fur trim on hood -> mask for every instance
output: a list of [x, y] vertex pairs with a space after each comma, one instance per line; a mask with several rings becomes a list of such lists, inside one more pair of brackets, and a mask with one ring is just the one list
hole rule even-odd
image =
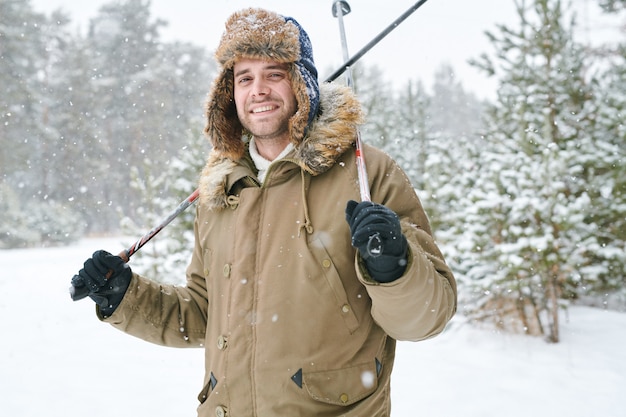
[[[359, 125], [363, 123], [363, 115], [361, 105], [352, 91], [346, 87], [327, 83], [320, 85], [320, 108], [318, 116], [311, 124], [308, 133], [287, 158], [294, 160], [306, 172], [313, 176], [322, 174], [332, 167], [343, 153], [354, 148]], [[220, 209], [228, 207], [228, 177], [238, 165], [239, 158], [233, 159], [231, 154], [220, 149], [214, 148], [209, 155], [207, 162], [200, 179], [200, 201], [210, 209]], [[245, 142], [240, 139], [246, 151]]]

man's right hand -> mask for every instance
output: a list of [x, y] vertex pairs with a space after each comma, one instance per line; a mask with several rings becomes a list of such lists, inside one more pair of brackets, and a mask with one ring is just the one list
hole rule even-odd
[[101, 313], [105, 316], [110, 316], [120, 304], [129, 285], [132, 276], [132, 272], [130, 268], [121, 257], [109, 253], [103, 250], [99, 250], [94, 253], [92, 257], [86, 260], [83, 268], [72, 278], [71, 282], [73, 294], [81, 293], [85, 293], [100, 306]]

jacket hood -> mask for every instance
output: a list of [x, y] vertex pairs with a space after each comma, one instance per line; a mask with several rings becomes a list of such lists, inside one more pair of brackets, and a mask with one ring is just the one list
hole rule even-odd
[[[304, 171], [315, 177], [325, 172], [332, 167], [343, 153], [354, 148], [359, 125], [363, 123], [363, 114], [361, 106], [353, 92], [348, 87], [327, 83], [320, 85], [320, 98], [319, 111], [317, 116], [310, 125], [307, 133], [286, 158], [292, 160]], [[210, 209], [219, 209], [228, 207], [229, 176], [240, 165], [239, 158], [233, 158], [232, 153], [225, 151], [221, 148], [214, 147], [211, 151], [200, 178], [200, 201]], [[246, 144], [250, 138], [243, 136], [239, 140], [243, 145], [244, 152], [248, 152]]]

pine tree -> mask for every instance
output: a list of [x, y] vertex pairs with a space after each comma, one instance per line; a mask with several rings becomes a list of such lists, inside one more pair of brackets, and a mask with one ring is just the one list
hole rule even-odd
[[[152, 110], [159, 105], [145, 96], [150, 94], [149, 86], [153, 78], [151, 65], [159, 56], [159, 30], [165, 23], [160, 20], [153, 20], [150, 14], [149, 3], [143, 0], [125, 0], [121, 2], [110, 2], [101, 7], [97, 16], [91, 19], [87, 41], [92, 54], [92, 84], [97, 100], [93, 101], [91, 121], [95, 128], [93, 134], [97, 141], [92, 151], [101, 164], [92, 168], [103, 172], [97, 172], [101, 195], [100, 200], [129, 212], [138, 204], [123, 186], [129, 184], [131, 168], [135, 164], [140, 167], [149, 143], [153, 152], [164, 145], [155, 140], [149, 142], [151, 131], [149, 127], [152, 122], [159, 126], [158, 118]], [[115, 229], [115, 218], [105, 216], [101, 221], [109, 223], [102, 226], [108, 229]]]
[[47, 41], [44, 70], [40, 72], [45, 86], [45, 94], [40, 104], [43, 116], [41, 122], [44, 132], [40, 145], [42, 151], [34, 178], [31, 182], [37, 183], [37, 189], [49, 204], [64, 206], [67, 210], [77, 213], [74, 217], [75, 225], [81, 220], [80, 230], [86, 229], [90, 224], [84, 220], [89, 218], [89, 213], [97, 211], [99, 207], [95, 203], [98, 199], [91, 186], [93, 177], [85, 173], [93, 173], [93, 167], [98, 167], [100, 160], [93, 158], [92, 150], [96, 144], [93, 135], [90, 110], [96, 100], [90, 82], [90, 55], [83, 39], [70, 32], [70, 17], [60, 12], [53, 12], [42, 29]]
[[454, 239], [444, 239], [450, 229], [454, 229], [459, 224], [463, 224], [463, 220], [456, 217], [459, 198], [464, 194], [463, 190], [469, 186], [467, 177], [472, 175], [472, 171], [476, 164], [475, 160], [477, 153], [476, 149], [481, 125], [483, 104], [472, 94], [468, 93], [460, 82], [456, 79], [454, 68], [447, 64], [442, 64], [436, 71], [432, 88], [432, 93], [427, 112], [428, 127], [431, 138], [425, 151], [426, 156], [423, 169], [426, 204], [427, 211], [430, 215], [432, 224], [443, 245], [457, 243]]
[[[186, 137], [188, 145], [183, 147], [165, 170], [154, 165], [149, 159], [145, 161], [141, 175], [137, 169], [132, 169], [131, 189], [140, 196], [144, 204], [135, 211], [133, 217], [125, 216], [122, 221], [122, 229], [126, 235], [140, 237], [147, 233], [151, 228], [155, 227], [195, 190], [209, 148], [208, 142], [197, 128]], [[190, 260], [194, 245], [193, 227], [195, 216], [195, 207], [190, 207], [178, 216], [173, 221], [133, 256], [133, 269], [159, 282], [178, 284], [184, 284], [185, 269]]]
[[366, 117], [366, 122], [361, 131], [364, 142], [380, 147], [385, 147], [387, 143], [394, 140], [397, 131], [394, 124], [393, 99], [393, 90], [388, 81], [384, 79], [384, 75], [380, 68], [376, 66], [368, 67], [357, 65], [353, 68], [354, 85], [355, 91], [362, 104]]
[[[129, 192], [132, 172], [141, 177], [148, 177], [143, 161], [149, 159], [154, 166], [166, 166], [184, 144], [190, 128], [202, 113], [204, 101], [216, 66], [203, 48], [180, 42], [161, 43], [159, 32], [166, 22], [150, 17], [150, 3], [142, 0], [126, 0], [105, 4], [91, 21], [88, 35], [79, 46], [84, 46], [89, 69], [75, 75], [88, 78], [86, 85], [90, 97], [73, 105], [72, 111], [80, 110], [80, 114], [72, 118], [75, 124], [63, 133], [65, 137], [75, 137], [84, 149], [78, 172], [82, 172], [81, 203], [92, 231], [117, 231], [119, 223], [118, 211], [132, 212], [145, 204], [138, 195]], [[88, 130], [76, 125], [77, 120], [87, 122]], [[68, 147], [64, 156], [72, 155], [78, 149]], [[75, 59], [80, 59], [79, 51], [75, 51]]]
[[[33, 213], [48, 206], [50, 213], [63, 209], [74, 220], [73, 230], [87, 229], [90, 233], [117, 232], [119, 227], [118, 209], [127, 214], [144, 203], [129, 191], [131, 167], [143, 178], [144, 159], [151, 160], [155, 166], [166, 167], [185, 144], [193, 126], [202, 126], [203, 103], [216, 67], [204, 48], [185, 43], [161, 43], [158, 32], [165, 22], [150, 18], [150, 3], [142, 0], [128, 0], [106, 4], [92, 21], [88, 35], [70, 31], [70, 16], [54, 11], [49, 17], [33, 11], [29, 2], [0, 0], [0, 83], [3, 89], [3, 100], [0, 109], [0, 148], [0, 177], [3, 184], [15, 194], [17, 207], [28, 207]], [[66, 236], [61, 223], [50, 230], [41, 230], [38, 236]], [[19, 219], [3, 216], [3, 222], [18, 224]], [[20, 244], [37, 244], [37, 239], [28, 238]]]
[[[591, 278], [584, 283], [595, 293], [621, 298], [620, 306], [626, 306], [626, 131], [624, 127], [626, 122], [626, 97], [623, 92], [626, 87], [626, 45], [623, 37], [610, 55], [604, 53], [600, 55], [605, 68], [598, 81], [596, 97], [596, 125], [598, 132], [597, 137], [602, 139], [593, 144], [602, 148], [602, 154], [591, 160], [584, 169], [598, 178], [598, 186], [590, 190], [590, 197], [595, 203], [596, 210], [589, 214], [590, 220], [597, 224], [598, 244], [595, 261], [587, 267], [595, 270], [597, 273], [585, 275]], [[614, 13], [626, 10], [626, 1], [604, 2], [607, 11]]]
[[39, 157], [39, 143], [43, 133], [41, 123], [43, 116], [39, 103], [42, 98], [43, 84], [39, 73], [44, 69], [45, 41], [42, 31], [46, 16], [33, 11], [30, 2], [5, 0], [0, 0], [0, 85], [2, 89], [2, 97], [0, 104], [0, 176], [3, 181], [8, 181], [9, 186], [15, 190], [21, 189], [29, 198], [37, 192], [40, 181], [30, 182], [29, 170], [37, 168]]
[[[431, 152], [431, 147], [437, 135], [433, 128], [430, 109], [431, 99], [425, 90], [423, 83], [409, 80], [405, 88], [401, 89], [394, 102], [393, 123], [397, 131], [384, 148], [390, 155], [394, 155], [395, 159], [406, 172], [415, 188], [427, 193], [432, 190], [431, 183], [428, 178], [430, 174], [427, 169], [427, 160]], [[407, 149], [412, 150], [407, 153]]]
[[[504, 326], [521, 324], [521, 329], [527, 333], [545, 334], [551, 342], [559, 342], [559, 309], [565, 306], [562, 300], [576, 297], [584, 281], [599, 272], [590, 268], [601, 247], [597, 230], [598, 224], [589, 214], [596, 211], [591, 191], [600, 186], [598, 176], [586, 168], [606, 155], [603, 140], [594, 135], [594, 120], [593, 92], [585, 73], [589, 65], [582, 46], [573, 41], [574, 19], [567, 20], [561, 0], [535, 0], [527, 7], [524, 0], [516, 2], [520, 23], [518, 30], [500, 26], [499, 35], [487, 34], [498, 53], [496, 63], [486, 56], [477, 65], [501, 78], [497, 102], [489, 111], [489, 125], [479, 176], [466, 201], [467, 220], [476, 229], [468, 238], [474, 251], [462, 260], [468, 268], [463, 273], [479, 289], [476, 293], [488, 295], [480, 300], [483, 313], [497, 308], [499, 323]], [[514, 322], [507, 322], [506, 310], [510, 305]]]
[[432, 87], [432, 91], [431, 109], [430, 113], [432, 128], [438, 132], [445, 132], [446, 136], [453, 138], [457, 138], [474, 135], [479, 130], [481, 123], [482, 103], [478, 100], [474, 94], [467, 92], [460, 81], [456, 77], [454, 68], [450, 65], [444, 63], [439, 66], [434, 75], [434, 82]]
[[4, 214], [0, 218], [0, 249], [5, 249], [18, 247], [31, 246], [40, 242], [40, 235], [36, 231], [29, 228], [27, 213], [21, 207], [18, 194], [5, 182], [0, 182], [0, 212]]

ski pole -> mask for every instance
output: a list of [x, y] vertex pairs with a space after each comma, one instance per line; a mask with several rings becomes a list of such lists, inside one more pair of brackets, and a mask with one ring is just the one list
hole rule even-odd
[[[361, 200], [364, 201], [371, 201], [371, 197], [368, 178], [363, 151], [363, 145], [359, 128], [357, 129], [356, 140], [356, 147], [355, 151], [356, 159], [357, 171]], [[344, 61], [349, 58], [347, 43], [343, 21], [343, 16], [348, 14], [351, 10], [347, 1], [341, 0], [336, 0], [333, 4], [333, 15], [338, 18]], [[367, 250], [370, 257], [379, 257], [382, 253], [382, 241], [379, 234], [375, 233], [368, 239]], [[346, 66], [346, 81], [348, 86], [354, 90], [354, 85], [350, 66]]]
[[[328, 78], [329, 81], [333, 81], [337, 78], [353, 65], [364, 55], [399, 25], [414, 12], [422, 6], [428, 0], [420, 0], [408, 9], [400, 16], [389, 25], [380, 33], [366, 45], [348, 60], [346, 60], [343, 66], [339, 68], [332, 74]], [[333, 13], [335, 16], [335, 5], [333, 5]], [[343, 3], [348, 4], [344, 1], [339, 1], [336, 3]], [[344, 15], [351, 11], [347, 5], [348, 10]]]
[[[367, 172], [365, 168], [365, 162], [362, 150], [363, 145], [360, 133], [360, 130], [357, 130], [356, 145], [356, 154], [357, 168], [361, 199], [363, 201], [371, 201], [371, 197]], [[343, 21], [343, 16], [348, 14], [351, 10], [347, 1], [338, 0], [333, 3], [333, 15], [338, 18], [342, 48], [343, 52], [344, 60], [348, 60], [349, 56], [347, 47], [347, 43], [344, 24]], [[350, 66], [345, 66], [346, 80], [348, 86], [354, 90], [354, 86], [352, 74]]]
[[[171, 222], [175, 218], [196, 201], [199, 195], [199, 189], [196, 189], [193, 193], [188, 196], [184, 201], [180, 203], [178, 207], [167, 216], [162, 222], [147, 233], [131, 246], [127, 249], [122, 251], [118, 255], [125, 263], [129, 262], [130, 257], [135, 253]], [[70, 297], [75, 301], [85, 298], [89, 292], [88, 288], [85, 286], [77, 288], [71, 285], [70, 290]], [[109, 279], [113, 271], [109, 271], [105, 277]]]

